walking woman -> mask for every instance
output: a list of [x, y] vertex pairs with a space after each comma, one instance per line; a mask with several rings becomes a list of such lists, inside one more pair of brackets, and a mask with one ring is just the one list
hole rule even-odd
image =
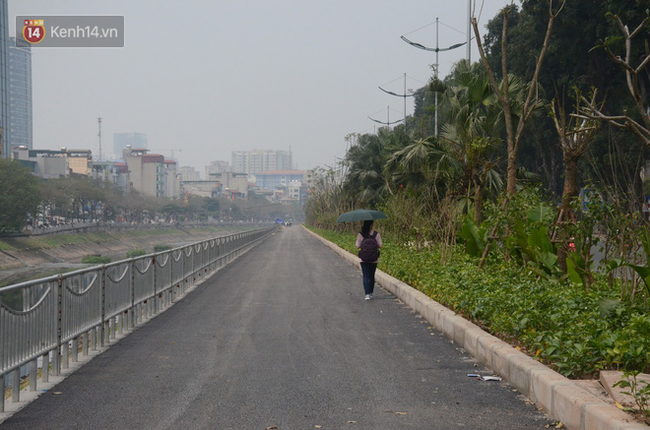
[[361, 231], [358, 235], [356, 241], [356, 246], [359, 250], [360, 263], [363, 276], [363, 283], [365, 295], [365, 300], [370, 300], [373, 296], [375, 281], [375, 275], [380, 253], [379, 249], [382, 245], [381, 237], [378, 232], [373, 229], [374, 223], [372, 220], [364, 221]]

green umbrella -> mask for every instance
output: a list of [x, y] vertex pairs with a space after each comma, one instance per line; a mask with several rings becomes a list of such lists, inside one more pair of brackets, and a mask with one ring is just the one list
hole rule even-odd
[[339, 216], [336, 222], [346, 222], [363, 221], [370, 220], [383, 219], [387, 218], [385, 214], [380, 211], [374, 210], [363, 209], [359, 209], [349, 212], [345, 213]]

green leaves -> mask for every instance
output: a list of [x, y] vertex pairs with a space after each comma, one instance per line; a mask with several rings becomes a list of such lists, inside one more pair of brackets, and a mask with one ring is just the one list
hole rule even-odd
[[476, 257], [480, 257], [487, 243], [487, 232], [485, 227], [479, 228], [474, 222], [470, 216], [466, 216], [460, 231], [460, 235], [465, 241], [465, 251], [471, 256]]
[[529, 223], [549, 223], [550, 219], [554, 216], [555, 211], [549, 206], [542, 203], [539, 203], [536, 207], [529, 209], [528, 214], [528, 219]]
[[637, 265], [623, 259], [617, 258], [610, 260], [607, 266], [607, 271], [610, 272], [622, 267], [628, 267], [634, 271], [641, 279], [645, 287], [646, 292], [650, 297], [650, 232], [647, 227], [643, 227], [641, 235], [641, 241], [645, 256], [646, 266]]
[[0, 233], [7, 232], [20, 232], [24, 226], [29, 214], [35, 215], [40, 198], [37, 178], [31, 174], [29, 170], [23, 167], [19, 162], [6, 159], [0, 159]]

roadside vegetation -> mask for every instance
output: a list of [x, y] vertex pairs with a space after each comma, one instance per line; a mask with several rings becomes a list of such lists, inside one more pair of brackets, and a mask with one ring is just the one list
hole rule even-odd
[[[380, 209], [389, 217], [376, 223], [385, 242], [379, 267], [571, 378], [591, 377], [605, 369], [650, 373], [650, 232], [645, 200], [650, 194], [646, 159], [650, 153], [650, 66], [650, 10], [639, 1], [588, 2], [524, 0], [521, 6], [509, 6], [489, 22], [485, 36], [474, 26], [482, 57], [475, 63], [460, 61], [450, 75], [415, 91], [415, 114], [395, 128], [380, 128], [376, 134], [348, 135], [349, 149], [339, 165], [314, 169], [311, 178], [311, 196], [305, 210], [308, 227], [353, 253], [358, 224], [336, 224], [337, 215], [358, 208]], [[433, 115], [438, 108], [439, 130]]]

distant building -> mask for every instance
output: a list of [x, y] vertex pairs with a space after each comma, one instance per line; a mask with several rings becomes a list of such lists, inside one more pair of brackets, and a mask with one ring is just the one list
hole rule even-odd
[[61, 151], [68, 160], [68, 165], [70, 174], [75, 174], [87, 176], [90, 176], [91, 172], [92, 162], [92, 152], [89, 150], [69, 150], [65, 148], [62, 148]]
[[92, 152], [89, 150], [69, 150], [65, 148], [61, 148], [61, 150], [45, 150], [29, 149], [24, 146], [16, 147], [12, 150], [12, 158], [18, 160], [31, 167], [33, 172], [39, 176], [47, 178], [59, 178], [68, 176], [71, 174], [90, 176], [92, 164]]
[[217, 181], [183, 181], [182, 186], [182, 193], [186, 195], [193, 195], [202, 197], [213, 198], [217, 198], [221, 197], [222, 189], [222, 184]]
[[267, 171], [256, 174], [256, 185], [263, 190], [273, 190], [288, 187], [292, 181], [303, 183], [305, 176], [305, 170], [278, 170], [276, 171]]
[[6, 136], [10, 147], [21, 146], [25, 146], [30, 149], [33, 148], [32, 84], [31, 49], [29, 46], [25, 47], [16, 47], [16, 38], [11, 37], [9, 47], [9, 122], [10, 126]]
[[246, 173], [250, 175], [254, 175], [258, 173], [267, 171], [284, 170], [292, 169], [293, 164], [291, 151], [277, 150], [260, 150], [254, 149], [251, 151], [232, 151], [232, 171], [239, 173]]
[[213, 161], [207, 166], [205, 166], [205, 179], [209, 179], [211, 174], [215, 173], [219, 173], [228, 172], [232, 171], [230, 164], [226, 161]]
[[181, 175], [181, 179], [183, 182], [190, 181], [199, 181], [201, 180], [200, 173], [194, 167], [188, 166], [183, 166], [178, 169], [178, 173]]
[[147, 137], [146, 134], [135, 132], [123, 132], [121, 133], [114, 133], [113, 138], [113, 158], [118, 159], [123, 156], [123, 152], [129, 145], [133, 148], [140, 148], [147, 149], [148, 147]]
[[248, 175], [244, 173], [222, 172], [220, 173], [214, 173], [210, 175], [209, 179], [218, 181], [222, 185], [220, 197], [239, 198], [248, 198]]
[[148, 196], [161, 197], [165, 197], [166, 191], [166, 173], [164, 156], [157, 154], [147, 154], [148, 150], [143, 148], [126, 148], [123, 152], [123, 159], [127, 164], [132, 188], [137, 191]]
[[0, 0], [0, 129], [0, 146], [1, 156], [9, 159], [12, 155], [11, 148], [8, 137], [10, 135], [9, 110], [9, 62], [8, 19], [9, 15], [8, 4], [8, 0]]
[[180, 198], [181, 194], [181, 175], [177, 171], [177, 165], [176, 161], [172, 160], [164, 160], [165, 172], [165, 197], [169, 198], [176, 199]]
[[129, 184], [130, 184], [128, 167], [126, 163], [120, 162], [96, 161], [92, 163], [91, 174], [91, 178], [111, 183], [125, 194], [129, 189]]
[[294, 180], [289, 183], [287, 187], [287, 192], [286, 194], [297, 201], [300, 201], [301, 195], [302, 182], [300, 181], [296, 181]]

